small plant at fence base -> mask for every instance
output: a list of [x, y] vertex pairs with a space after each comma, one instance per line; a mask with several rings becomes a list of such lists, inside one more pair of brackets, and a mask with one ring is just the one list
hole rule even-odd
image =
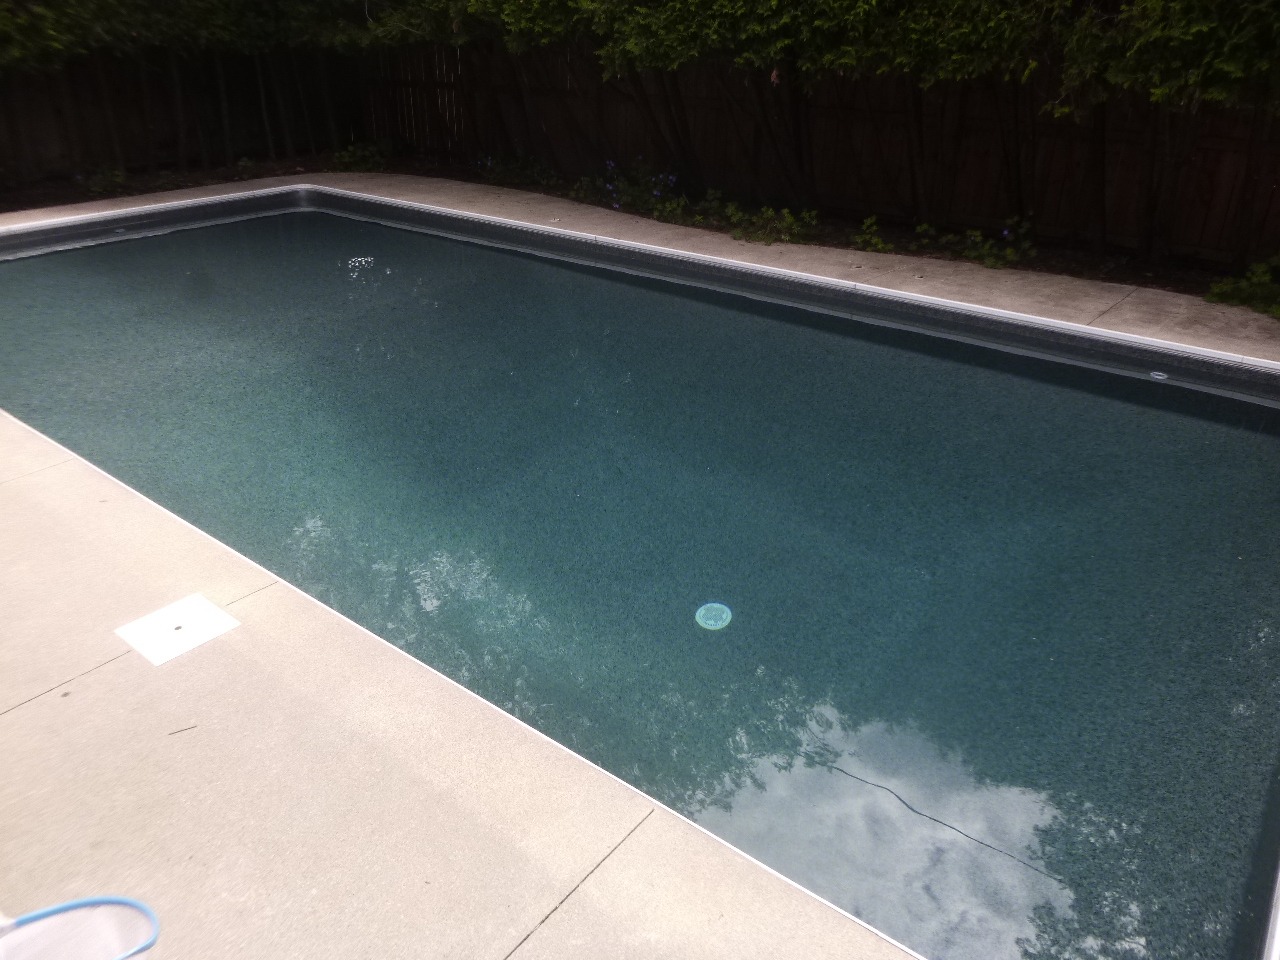
[[481, 178], [486, 182], [498, 185], [517, 187], [538, 187], [545, 188], [562, 186], [562, 182], [558, 175], [548, 166], [539, 159], [521, 154], [513, 156], [484, 155], [476, 161], [475, 166]]
[[1032, 240], [1032, 225], [1030, 221], [1012, 217], [998, 235], [988, 235], [978, 229], [971, 229], [959, 234], [940, 234], [930, 224], [919, 224], [915, 230], [915, 240], [906, 247], [909, 251], [929, 252], [934, 251], [977, 262], [987, 267], [998, 268], [1014, 265], [1034, 257], [1037, 253]]
[[333, 154], [333, 164], [339, 170], [349, 172], [380, 172], [386, 169], [389, 151], [381, 145], [372, 143], [353, 143]]
[[796, 216], [787, 207], [776, 211], [767, 205], [754, 212], [745, 210], [733, 203], [725, 204], [724, 214], [731, 228], [731, 232], [735, 239], [768, 244], [775, 242], [792, 243], [803, 242], [809, 239], [817, 225], [817, 214], [811, 210], [802, 211]]
[[692, 216], [688, 199], [676, 187], [678, 178], [675, 174], [654, 172], [640, 161], [628, 170], [611, 161], [606, 161], [604, 176], [584, 177], [569, 191], [572, 198], [657, 218], [669, 222], [684, 222]]
[[650, 217], [665, 222], [729, 230], [735, 238], [760, 243], [787, 242], [805, 242], [811, 239], [817, 226], [817, 213], [811, 210], [794, 213], [788, 208], [777, 209], [767, 206], [752, 210], [732, 201], [725, 201], [719, 191], [709, 190], [695, 202], [683, 190], [676, 174], [653, 171], [641, 161], [627, 169], [607, 160], [603, 176], [583, 177], [569, 192], [572, 198]]
[[125, 191], [127, 177], [124, 170], [119, 168], [107, 168], [95, 171], [83, 179], [84, 187], [92, 196], [115, 196]]
[[1253, 264], [1243, 277], [1225, 279], [1212, 284], [1206, 299], [1215, 302], [1242, 305], [1280, 319], [1280, 253], [1267, 260]]
[[850, 245], [857, 249], [871, 252], [890, 253], [894, 251], [894, 245], [881, 237], [876, 216], [869, 216], [862, 221], [859, 231], [850, 237]]

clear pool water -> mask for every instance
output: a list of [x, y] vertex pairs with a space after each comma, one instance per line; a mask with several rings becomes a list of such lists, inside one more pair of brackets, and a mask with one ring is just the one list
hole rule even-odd
[[[0, 405], [403, 648], [859, 917], [933, 958], [1240, 958], [1253, 949], [1275, 867], [1280, 714], [1280, 424], [1274, 411], [870, 327], [846, 330], [796, 311], [318, 214], [294, 214], [0, 264]], [[733, 610], [723, 630], [701, 628], [694, 613], [713, 600]]]

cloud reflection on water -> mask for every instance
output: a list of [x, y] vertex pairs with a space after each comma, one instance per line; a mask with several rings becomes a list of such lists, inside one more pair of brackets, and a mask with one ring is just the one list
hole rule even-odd
[[599, 763], [805, 887], [934, 960], [1142, 960], [1149, 955], [1141, 867], [1132, 855], [1140, 827], [1113, 818], [1081, 798], [1054, 795], [978, 775], [962, 752], [942, 747], [915, 724], [844, 713], [791, 676], [762, 666], [712, 689], [693, 673], [695, 660], [637, 657], [627, 638], [582, 628], [497, 574], [492, 563], [471, 550], [387, 553], [353, 531], [334, 528], [315, 512], [294, 527], [287, 575], [325, 600], [515, 715]]
[[[1051, 824], [1057, 813], [1047, 798], [1028, 789], [976, 782], [960, 757], [945, 755], [920, 733], [875, 720], [845, 731], [831, 708], [820, 708], [809, 732], [814, 749], [803, 764], [779, 757], [757, 761], [752, 772], [758, 789], [745, 788], [732, 798], [730, 810], [706, 809], [697, 818], [702, 825], [852, 913], [932, 957], [990, 959], [1021, 956], [1015, 944], [1021, 938], [1035, 938], [1034, 909], [1046, 903], [1062, 914], [1070, 909], [1072, 897], [1061, 883], [1039, 872], [1037, 829]], [[885, 788], [881, 789], [845, 775], [840, 769]], [[990, 847], [1027, 861], [1034, 869]], [[990, 844], [986, 847], [957, 830]], [[955, 827], [942, 826], [922, 813]], [[900, 797], [921, 813], [911, 812]]]

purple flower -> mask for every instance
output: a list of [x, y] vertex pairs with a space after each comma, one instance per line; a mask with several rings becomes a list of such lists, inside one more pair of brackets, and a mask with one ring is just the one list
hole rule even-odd
[[620, 205], [616, 202], [612, 204], [612, 208], [616, 210], [620, 209]]

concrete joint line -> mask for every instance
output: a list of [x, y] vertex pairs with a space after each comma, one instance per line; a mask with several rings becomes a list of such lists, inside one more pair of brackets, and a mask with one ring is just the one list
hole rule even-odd
[[249, 592], [226, 603], [225, 607], [229, 608], [234, 605], [265, 590], [280, 584], [281, 580], [277, 579], [265, 585]]
[[79, 674], [23, 701], [6, 708], [0, 711], [0, 717], [36, 700], [73, 681], [81, 678], [127, 655], [133, 650], [125, 650], [125, 651]]
[[647, 820], [654, 812], [655, 808], [650, 808], [646, 813], [627, 833], [618, 843], [614, 845], [568, 893], [520, 940], [503, 959], [510, 960], [523, 945], [527, 941], [551, 918], [573, 895]]
[[1109, 306], [1091, 320], [1089, 321], [1088, 326], [1093, 326], [1104, 316], [1119, 306], [1141, 288], [1134, 286], [1122, 297], [1114, 303]]
[[50, 464], [32, 471], [0, 481], [0, 484], [7, 484], [54, 468], [73, 461], [78, 458], [73, 457], [69, 457], [54, 463]]

